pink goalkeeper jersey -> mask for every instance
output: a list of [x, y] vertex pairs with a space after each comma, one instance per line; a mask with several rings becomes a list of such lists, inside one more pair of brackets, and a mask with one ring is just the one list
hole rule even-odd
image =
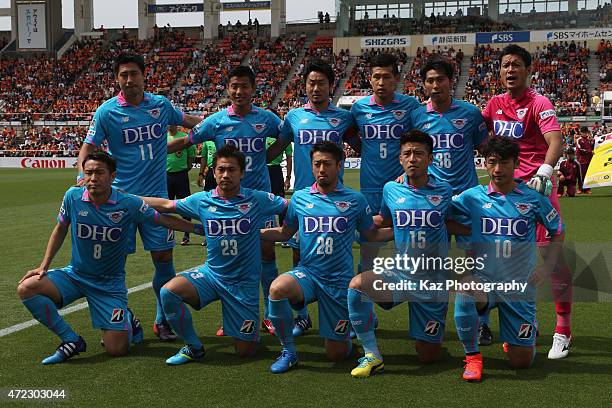
[[519, 166], [515, 173], [515, 177], [528, 181], [535, 174], [537, 170], [544, 162], [548, 147], [548, 145], [542, 134], [553, 131], [560, 131], [555, 109], [549, 99], [530, 88], [523, 95], [515, 100], [510, 98], [508, 93], [495, 96], [489, 101], [483, 113], [485, 121], [489, 129], [497, 136], [511, 137], [520, 145]]

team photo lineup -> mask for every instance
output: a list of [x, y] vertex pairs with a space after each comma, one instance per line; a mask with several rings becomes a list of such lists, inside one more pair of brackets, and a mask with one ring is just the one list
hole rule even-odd
[[[305, 386], [355, 394], [369, 383], [383, 406], [397, 400], [376, 391], [415, 380], [417, 385], [481, 383], [491, 399], [506, 386], [520, 399], [522, 384], [552, 381], [560, 389], [572, 371], [586, 375], [575, 389], [592, 377], [602, 393], [538, 401], [543, 406], [564, 403], [607, 405], [612, 395], [604, 386], [612, 374], [610, 308], [612, 277], [604, 259], [610, 254], [609, 189], [609, 169], [607, 106], [586, 91], [584, 55], [601, 62], [601, 95], [612, 90], [612, 46], [606, 36], [594, 50], [581, 41], [559, 41], [537, 50], [514, 43], [477, 45], [471, 58], [452, 46], [425, 46], [410, 56], [406, 48], [364, 48], [358, 58], [331, 46], [331, 37], [288, 35], [274, 41], [258, 38], [260, 27], [249, 19], [248, 25], [218, 25], [219, 43], [190, 40], [180, 29], [155, 25], [151, 45], [130, 38], [124, 26], [113, 46], [106, 33], [77, 43], [64, 60], [101, 57], [70, 86], [47, 92], [49, 118], [60, 124], [52, 132], [34, 112], [43, 112], [42, 94], [1, 91], [0, 120], [12, 123], [29, 111], [22, 145], [12, 125], [4, 127], [0, 146], [1, 158], [20, 157], [21, 164], [46, 157], [74, 156], [74, 169], [0, 170], [0, 181], [9, 196], [25, 195], [14, 204], [2, 202], [15, 224], [13, 205], [24, 205], [23, 217], [33, 210], [35, 231], [27, 250], [6, 238], [7, 253], [25, 257], [9, 264], [2, 298], [20, 318], [1, 324], [7, 359], [20, 360], [27, 375], [19, 376], [16, 361], [0, 387], [13, 400], [12, 389], [50, 388], [38, 380], [60, 375], [52, 388], [63, 389], [72, 368], [85, 378], [96, 370], [158, 372], [145, 393], [165, 398], [156, 391], [187, 375], [211, 377], [208, 381], [237, 381], [267, 390]], [[356, 29], [363, 37], [395, 35], [396, 19], [361, 19]], [[16, 78], [29, 64], [35, 78], [38, 61], [0, 59], [1, 70]], [[586, 100], [598, 117], [591, 126], [564, 118], [586, 117]], [[545, 55], [570, 74], [549, 80], [550, 64]], [[428, 26], [432, 31], [446, 20], [432, 13]], [[581, 262], [598, 244], [604, 255]], [[321, 31], [330, 27], [329, 15], [319, 14]], [[27, 207], [46, 194], [45, 209]], [[232, 397], [219, 385], [218, 397], [228, 404]], [[554, 87], [562, 87], [567, 99], [552, 98]], [[22, 89], [18, 79], [4, 79], [3, 85]], [[325, 373], [334, 376], [309, 384], [307, 379]], [[598, 9], [609, 23], [610, 5]], [[56, 218], [41, 225], [38, 219], [48, 219], [51, 206]], [[190, 61], [180, 61], [183, 43]], [[79, 404], [100, 405], [104, 401], [93, 399]], [[168, 401], [192, 401], [178, 394]], [[86, 85], [89, 101], [78, 96]], [[45, 170], [54, 178], [36, 178]], [[246, 405], [249, 400], [237, 399], [234, 406]], [[591, 358], [579, 369], [577, 360]], [[167, 49], [177, 56], [164, 58]]]

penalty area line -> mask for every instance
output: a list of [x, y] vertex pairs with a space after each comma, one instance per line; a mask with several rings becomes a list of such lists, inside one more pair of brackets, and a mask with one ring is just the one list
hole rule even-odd
[[[0, 338], [8, 335], [28, 328], [40, 324], [37, 320], [33, 319], [28, 321], [17, 324], [0, 330]], [[84, 302], [69, 306], [58, 311], [61, 316], [62, 316], [78, 311], [88, 308], [88, 304], [86, 300], [85, 302]], [[152, 287], [152, 283], [148, 282], [128, 289], [128, 294], [138, 292], [148, 288]]]

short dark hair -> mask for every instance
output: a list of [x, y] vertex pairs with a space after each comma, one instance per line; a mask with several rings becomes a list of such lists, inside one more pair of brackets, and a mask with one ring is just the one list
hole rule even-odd
[[492, 156], [498, 157], [498, 158], [503, 160], [510, 159], [517, 161], [520, 153], [520, 148], [518, 144], [510, 139], [505, 137], [494, 137], [489, 140], [489, 142], [481, 148], [481, 153], [485, 159]]
[[237, 147], [232, 144], [227, 144], [220, 148], [214, 153], [212, 161], [212, 166], [215, 170], [218, 158], [235, 158], [238, 162], [240, 168], [243, 173], [245, 170], [245, 156]]
[[240, 78], [247, 77], [254, 88], [256, 84], [256, 75], [250, 67], [243, 65], [238, 65], [229, 72], [228, 77], [228, 83], [231, 78], [236, 77]]
[[530, 53], [525, 49], [515, 44], [511, 44], [504, 47], [499, 57], [499, 61], [501, 62], [504, 56], [509, 55], [516, 55], [520, 57], [523, 61], [526, 67], [531, 67], [532, 59]]
[[392, 72], [395, 76], [399, 75], [398, 65], [396, 57], [391, 54], [386, 53], [382, 53], [377, 55], [372, 59], [371, 66], [372, 69], [376, 67], [392, 67]]
[[589, 131], [588, 127], [587, 126], [583, 126], [580, 128], [580, 132], [583, 133], [588, 133]]
[[314, 144], [310, 152], [310, 157], [312, 162], [312, 160], [315, 152], [328, 153], [332, 155], [336, 161], [338, 163], [344, 160], [344, 153], [342, 149], [335, 143], [330, 141], [321, 141]]
[[429, 71], [433, 70], [441, 72], [448, 77], [449, 81], [452, 81], [454, 76], [454, 67], [452, 63], [447, 59], [443, 57], [439, 56], [434, 56], [429, 58], [426, 63], [420, 71], [420, 75], [423, 82], [424, 82]]
[[98, 161], [102, 162], [106, 164], [108, 169], [111, 174], [116, 172], [116, 161], [110, 154], [105, 151], [98, 149], [89, 154], [83, 159], [82, 164], [83, 170], [87, 161], [91, 160]]
[[426, 145], [430, 154], [433, 152], [433, 139], [428, 133], [415, 129], [408, 131], [403, 133], [400, 138], [400, 147], [407, 143], [420, 143]]
[[329, 86], [333, 86], [335, 81], [335, 77], [334, 72], [332, 66], [328, 63], [320, 59], [314, 59], [309, 62], [304, 71], [303, 77], [305, 82], [307, 81], [308, 77], [311, 72], [318, 72], [326, 76], [329, 82]]
[[114, 66], [114, 72], [116, 77], [118, 75], [120, 66], [130, 63], [135, 63], [139, 68], [142, 74], [144, 74], [145, 68], [145, 62], [143, 56], [139, 54], [133, 53], [122, 53], [116, 58]]

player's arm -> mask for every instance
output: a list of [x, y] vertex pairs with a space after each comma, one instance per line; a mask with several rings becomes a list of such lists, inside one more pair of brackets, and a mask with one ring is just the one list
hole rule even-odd
[[377, 228], [373, 226], [373, 227], [365, 231], [360, 232], [362, 236], [366, 241], [373, 242], [386, 242], [390, 241], [394, 239], [394, 233], [393, 228], [387, 227]]
[[197, 124], [201, 122], [203, 119], [202, 117], [186, 114], [185, 114], [182, 121], [181, 126], [190, 129], [194, 128]]
[[167, 143], [167, 153], [169, 154], [174, 153], [181, 150], [189, 148], [192, 145], [189, 140], [189, 137], [185, 136], [187, 137], [176, 138], [173, 140]]
[[156, 224], [162, 225], [169, 229], [180, 231], [188, 233], [193, 233], [197, 235], [204, 235], [204, 232], [202, 224], [195, 224], [191, 222], [187, 221], [182, 218], [164, 215], [163, 214], [156, 218]]
[[139, 196], [140, 199], [160, 213], [176, 213], [176, 208], [174, 200], [167, 199], [155, 197], [145, 197]]
[[52, 232], [47, 245], [44, 257], [38, 268], [29, 271], [23, 276], [19, 282], [20, 283], [29, 277], [38, 275], [38, 279], [40, 279], [46, 274], [53, 259], [61, 247], [69, 229], [70, 224], [66, 223], [58, 222]]
[[381, 214], [379, 214], [372, 217], [373, 219], [374, 225], [378, 228], [384, 228], [391, 227], [392, 223], [392, 219], [383, 217]]
[[287, 173], [287, 174], [284, 181], [284, 188], [287, 192], [290, 188], [291, 177], [292, 171], [292, 164], [293, 160], [292, 159], [293, 157], [291, 153], [286, 153], [286, 159], [287, 167], [286, 165]]
[[266, 162], [269, 163], [281, 154], [287, 148], [291, 141], [286, 139], [278, 138], [275, 142], [268, 147], [266, 154]]
[[445, 223], [448, 233], [452, 235], [471, 235], [471, 227], [469, 226], [464, 225], [453, 219], [447, 219]]
[[359, 135], [358, 131], [354, 123], [345, 133], [343, 137], [343, 141], [347, 143], [358, 155], [361, 155], [361, 139]]
[[260, 230], [261, 235], [261, 239], [266, 241], [277, 242], [288, 241], [295, 233], [298, 229], [285, 224], [281, 227], [278, 227]]
[[563, 144], [563, 140], [562, 135], [560, 131], [553, 131], [545, 133], [543, 136], [548, 145], [548, 147], [544, 163], [554, 168], [558, 161], [562, 157]]

